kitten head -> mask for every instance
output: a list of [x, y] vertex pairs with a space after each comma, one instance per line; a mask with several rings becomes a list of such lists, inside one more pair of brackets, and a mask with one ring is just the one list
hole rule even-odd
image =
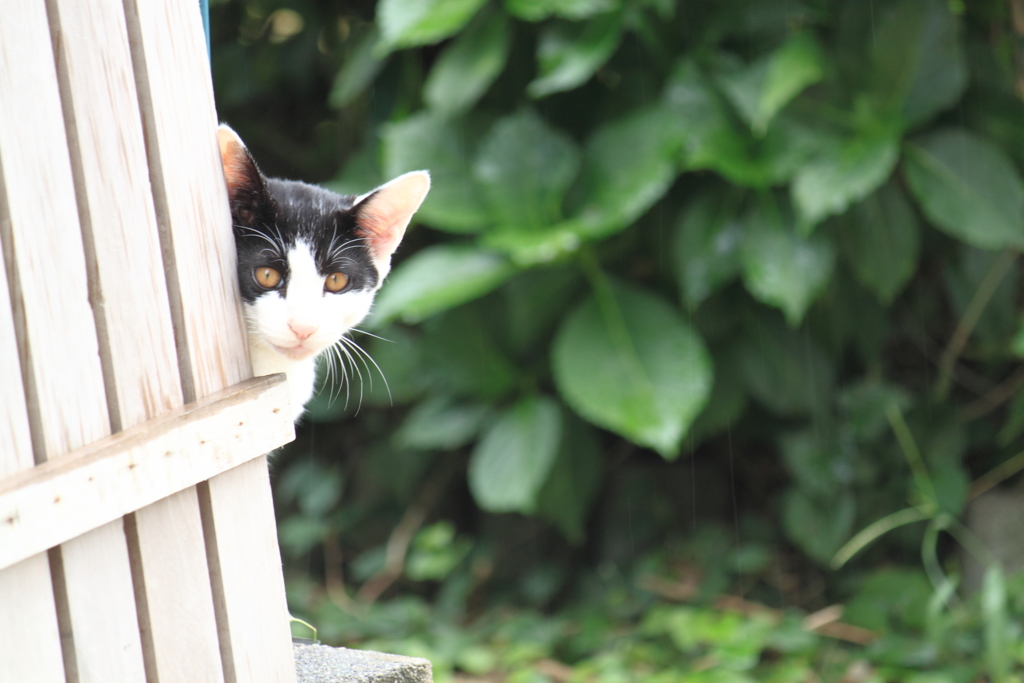
[[344, 196], [300, 182], [263, 177], [238, 135], [224, 124], [217, 131], [234, 226], [240, 288], [249, 324], [251, 341], [264, 346], [293, 361], [309, 359], [331, 345], [368, 315], [374, 296], [390, 268], [390, 261], [411, 219], [430, 189], [429, 175], [425, 171], [409, 172], [362, 196]]

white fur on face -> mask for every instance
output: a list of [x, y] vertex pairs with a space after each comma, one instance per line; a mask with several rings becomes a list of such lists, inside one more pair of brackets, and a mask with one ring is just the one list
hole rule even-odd
[[[311, 358], [339, 340], [342, 335], [363, 320], [370, 310], [374, 295], [374, 290], [357, 290], [340, 293], [325, 292], [324, 286], [325, 276], [318, 273], [312, 251], [308, 244], [300, 241], [287, 253], [289, 273], [286, 289], [268, 292], [245, 306], [254, 343], [268, 347], [294, 362]], [[303, 340], [296, 332], [300, 334], [312, 333]]]

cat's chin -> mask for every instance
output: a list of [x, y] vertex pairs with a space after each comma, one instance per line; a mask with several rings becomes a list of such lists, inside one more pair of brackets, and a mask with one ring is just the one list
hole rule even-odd
[[273, 350], [280, 355], [293, 361], [301, 361], [309, 359], [317, 355], [322, 349], [301, 344], [291, 347], [284, 347], [272, 345]]

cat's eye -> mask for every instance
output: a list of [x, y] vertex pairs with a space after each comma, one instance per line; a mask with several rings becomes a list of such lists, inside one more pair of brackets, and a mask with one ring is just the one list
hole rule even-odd
[[273, 268], [265, 266], [261, 266], [254, 269], [254, 276], [257, 283], [262, 287], [268, 289], [272, 289], [278, 286], [282, 279], [279, 271]]
[[344, 273], [340, 272], [336, 272], [327, 276], [325, 283], [325, 290], [332, 293], [338, 293], [345, 289], [348, 284], [349, 280], [348, 276]]

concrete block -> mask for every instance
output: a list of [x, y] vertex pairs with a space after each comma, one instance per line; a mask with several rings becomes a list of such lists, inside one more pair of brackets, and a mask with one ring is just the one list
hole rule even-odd
[[321, 645], [293, 643], [293, 647], [298, 683], [432, 683], [432, 664], [425, 659]]
[[[1001, 563], [1008, 577], [1024, 570], [1024, 493], [1018, 490], [1000, 490], [988, 491], [968, 504], [966, 519], [966, 526]], [[985, 568], [964, 549], [962, 554], [964, 569], [964, 584], [967, 592], [979, 590], [983, 581]]]

